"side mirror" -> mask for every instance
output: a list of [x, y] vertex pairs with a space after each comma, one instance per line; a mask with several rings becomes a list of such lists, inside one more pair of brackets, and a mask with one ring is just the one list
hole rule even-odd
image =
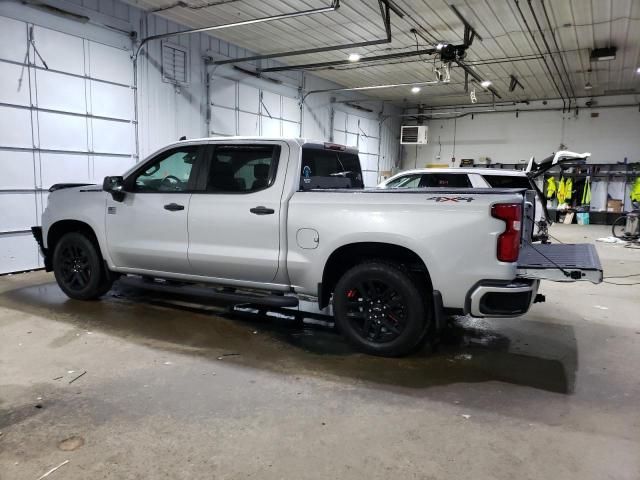
[[102, 190], [110, 193], [115, 201], [122, 202], [125, 196], [124, 187], [124, 181], [122, 176], [108, 176], [104, 178]]

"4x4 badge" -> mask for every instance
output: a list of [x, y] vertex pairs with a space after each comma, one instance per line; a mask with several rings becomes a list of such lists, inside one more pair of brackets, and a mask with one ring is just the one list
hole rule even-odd
[[468, 203], [473, 201], [475, 199], [472, 197], [451, 197], [437, 196], [435, 197], [430, 197], [426, 200], [433, 200], [436, 202], [452, 202], [456, 203], [465, 201]]

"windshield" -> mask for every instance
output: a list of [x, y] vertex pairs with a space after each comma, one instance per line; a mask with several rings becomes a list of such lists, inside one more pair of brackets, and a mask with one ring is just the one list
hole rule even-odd
[[358, 155], [354, 153], [318, 148], [303, 148], [302, 155], [302, 163], [300, 185], [300, 190], [307, 190], [321, 188], [349, 188], [360, 189], [364, 188], [363, 179]]
[[532, 189], [530, 181], [528, 177], [522, 176], [493, 175], [484, 175], [483, 177], [492, 188], [519, 188]]

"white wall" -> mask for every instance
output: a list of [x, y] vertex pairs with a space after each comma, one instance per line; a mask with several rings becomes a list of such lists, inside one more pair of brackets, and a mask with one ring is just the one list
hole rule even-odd
[[[249, 56], [252, 52], [206, 34], [172, 36], [166, 40], [189, 50], [189, 85], [177, 87], [162, 80], [161, 71], [161, 41], [148, 42], [138, 62], [138, 118], [139, 154], [142, 159], [162, 146], [185, 135], [189, 138], [209, 136], [206, 123], [208, 106], [206, 87], [207, 74], [222, 75], [229, 71], [229, 67], [216, 68], [205, 65], [204, 57], [210, 57], [214, 60]], [[187, 28], [116, 0], [48, 0], [50, 4], [65, 10], [89, 17], [91, 22], [85, 24], [61, 18], [21, 4], [15, 0], [11, 0], [13, 16], [20, 16], [36, 23], [54, 24], [60, 31], [67, 31], [87, 37], [105, 38], [113, 43], [111, 31], [136, 32], [138, 39], [152, 35], [183, 30]], [[302, 137], [329, 141], [331, 118], [330, 94], [318, 94], [308, 98], [304, 108]], [[393, 130], [396, 122], [390, 121], [380, 151], [397, 152], [399, 148], [398, 132]], [[285, 85], [295, 90], [302, 88], [303, 78], [299, 72], [283, 72], [269, 75], [283, 81]], [[304, 89], [333, 88], [339, 86], [312, 75], [306, 75]], [[239, 75], [235, 72], [234, 76], [249, 84], [256, 85], [254, 77]], [[361, 111], [357, 114], [378, 119], [380, 109], [379, 105], [373, 115]], [[261, 66], [266, 67], [279, 65], [278, 61], [267, 60]], [[360, 95], [340, 94], [340, 98], [364, 98]], [[118, 47], [132, 48], [132, 42], [125, 45], [118, 39]], [[256, 62], [241, 65], [247, 68], [256, 67]]]
[[[552, 108], [558, 105], [554, 101], [544, 105], [540, 102], [533, 102], [518, 112], [483, 113], [469, 114], [459, 118], [435, 119], [425, 122], [429, 129], [429, 143], [424, 146], [403, 146], [402, 169], [423, 167], [427, 164], [447, 164], [451, 166], [458, 166], [460, 159], [471, 158], [477, 161], [481, 157], [489, 157], [493, 163], [506, 163], [527, 162], [530, 156], [542, 159], [558, 149], [561, 143], [571, 150], [592, 153], [590, 163], [614, 163], [624, 161], [625, 156], [630, 163], [640, 161], [640, 112], [638, 106], [638, 98], [631, 96], [596, 98], [597, 106], [564, 113], [555, 110], [543, 111], [526, 111], [530, 109]], [[634, 104], [634, 106], [609, 108], [606, 105]], [[464, 113], [470, 110], [459, 108], [455, 111]], [[592, 118], [591, 113], [597, 113], [598, 117]], [[511, 106], [498, 108], [515, 109]], [[475, 110], [488, 109], [481, 106]]]

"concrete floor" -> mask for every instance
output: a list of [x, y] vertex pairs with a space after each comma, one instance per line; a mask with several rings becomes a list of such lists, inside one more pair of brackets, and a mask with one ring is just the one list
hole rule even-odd
[[[0, 278], [0, 479], [34, 479], [68, 459], [49, 479], [236, 478], [499, 479], [640, 479], [640, 286], [543, 283], [547, 300], [520, 319], [487, 320], [458, 319], [439, 349], [403, 359], [383, 359], [353, 353], [336, 334], [326, 328], [303, 326], [289, 321], [215, 313], [223, 310], [171, 304], [163, 300], [129, 292], [113, 293], [101, 301], [85, 303], [66, 299], [48, 273], [37, 272]], [[607, 276], [640, 273], [640, 251], [598, 242], [597, 246]], [[551, 232], [564, 241], [585, 241], [609, 234], [605, 227], [558, 226]]]

